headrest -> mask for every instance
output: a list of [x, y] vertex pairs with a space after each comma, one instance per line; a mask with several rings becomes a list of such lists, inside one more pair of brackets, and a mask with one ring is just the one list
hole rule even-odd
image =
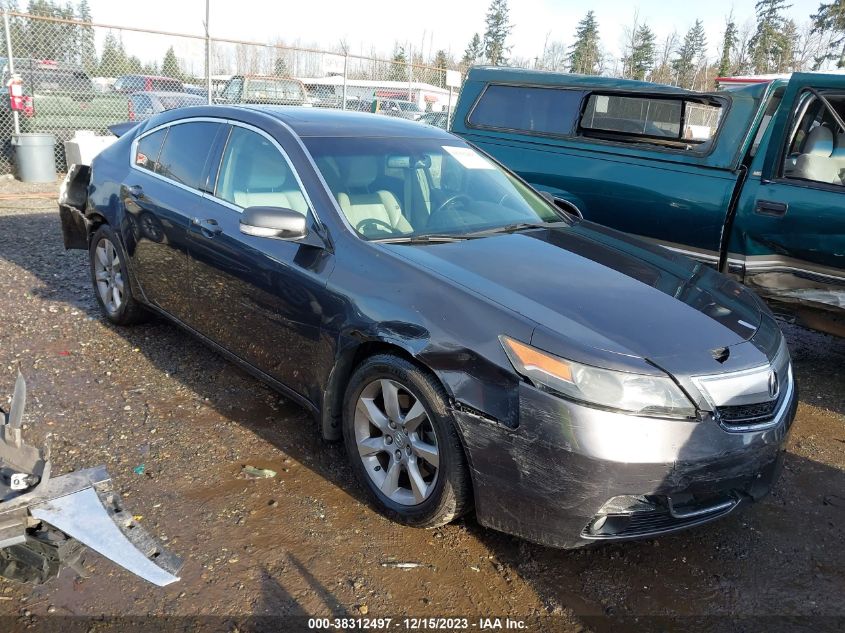
[[811, 131], [808, 136], [802, 153], [807, 154], [826, 157], [830, 156], [833, 150], [833, 135], [831, 130], [824, 126], [818, 126]]
[[364, 188], [371, 184], [378, 176], [378, 159], [374, 156], [354, 156], [346, 158], [346, 183], [348, 187], [359, 188]]

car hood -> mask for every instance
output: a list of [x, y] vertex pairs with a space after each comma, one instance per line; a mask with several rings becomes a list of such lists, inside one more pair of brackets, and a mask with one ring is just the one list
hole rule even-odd
[[[534, 344], [556, 353], [566, 354], [566, 347], [556, 347], [555, 341], [566, 341], [576, 348], [598, 350], [611, 354], [646, 359], [674, 373], [702, 373], [716, 369], [723, 371], [739, 367], [720, 367], [715, 360], [718, 350], [746, 344], [759, 328], [764, 310], [758, 300], [744, 287], [704, 265], [626, 235], [588, 222], [579, 222], [570, 227], [537, 229], [453, 242], [422, 245], [393, 244], [384, 246], [396, 255], [479, 294], [537, 323]], [[745, 353], [734, 356], [758, 365], [766, 356]]]

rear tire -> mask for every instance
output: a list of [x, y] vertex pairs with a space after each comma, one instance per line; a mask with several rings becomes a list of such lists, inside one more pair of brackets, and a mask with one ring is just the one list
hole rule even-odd
[[112, 323], [125, 326], [139, 323], [148, 319], [149, 314], [142, 305], [132, 294], [125, 254], [119, 240], [114, 232], [107, 224], [103, 224], [94, 232], [89, 245], [89, 258], [91, 278], [96, 299], [104, 316]]
[[392, 520], [416, 527], [431, 528], [447, 524], [472, 508], [472, 489], [466, 460], [443, 388], [433, 377], [405, 359], [386, 354], [366, 359], [353, 373], [345, 393], [342, 427], [345, 445], [353, 471], [379, 511]]

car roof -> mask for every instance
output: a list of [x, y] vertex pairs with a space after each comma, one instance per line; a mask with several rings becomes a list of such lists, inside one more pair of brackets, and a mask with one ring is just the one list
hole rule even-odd
[[[150, 119], [148, 125], [155, 126], [177, 122], [178, 120], [199, 117], [229, 118], [254, 123], [256, 114], [282, 122], [299, 137], [337, 137], [424, 138], [455, 142], [460, 140], [455, 136], [435, 127], [402, 118], [354, 111], [323, 108], [245, 104], [195, 105], [168, 110]], [[138, 131], [144, 132], [145, 128]]]
[[324, 108], [311, 108], [299, 106], [274, 106], [244, 105], [232, 107], [259, 111], [280, 120], [292, 128], [297, 135], [304, 137], [324, 136], [333, 137], [418, 137], [455, 139], [452, 135], [410, 120], [382, 115], [353, 111], [336, 110]]

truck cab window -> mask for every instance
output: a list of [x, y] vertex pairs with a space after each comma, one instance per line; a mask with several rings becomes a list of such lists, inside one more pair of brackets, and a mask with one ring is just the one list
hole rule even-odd
[[[845, 182], [845, 131], [837, 122], [836, 117], [822, 100], [809, 92], [800, 100], [785, 156], [782, 175], [786, 178], [842, 186]], [[845, 114], [845, 95], [823, 95], [841, 119]]]

